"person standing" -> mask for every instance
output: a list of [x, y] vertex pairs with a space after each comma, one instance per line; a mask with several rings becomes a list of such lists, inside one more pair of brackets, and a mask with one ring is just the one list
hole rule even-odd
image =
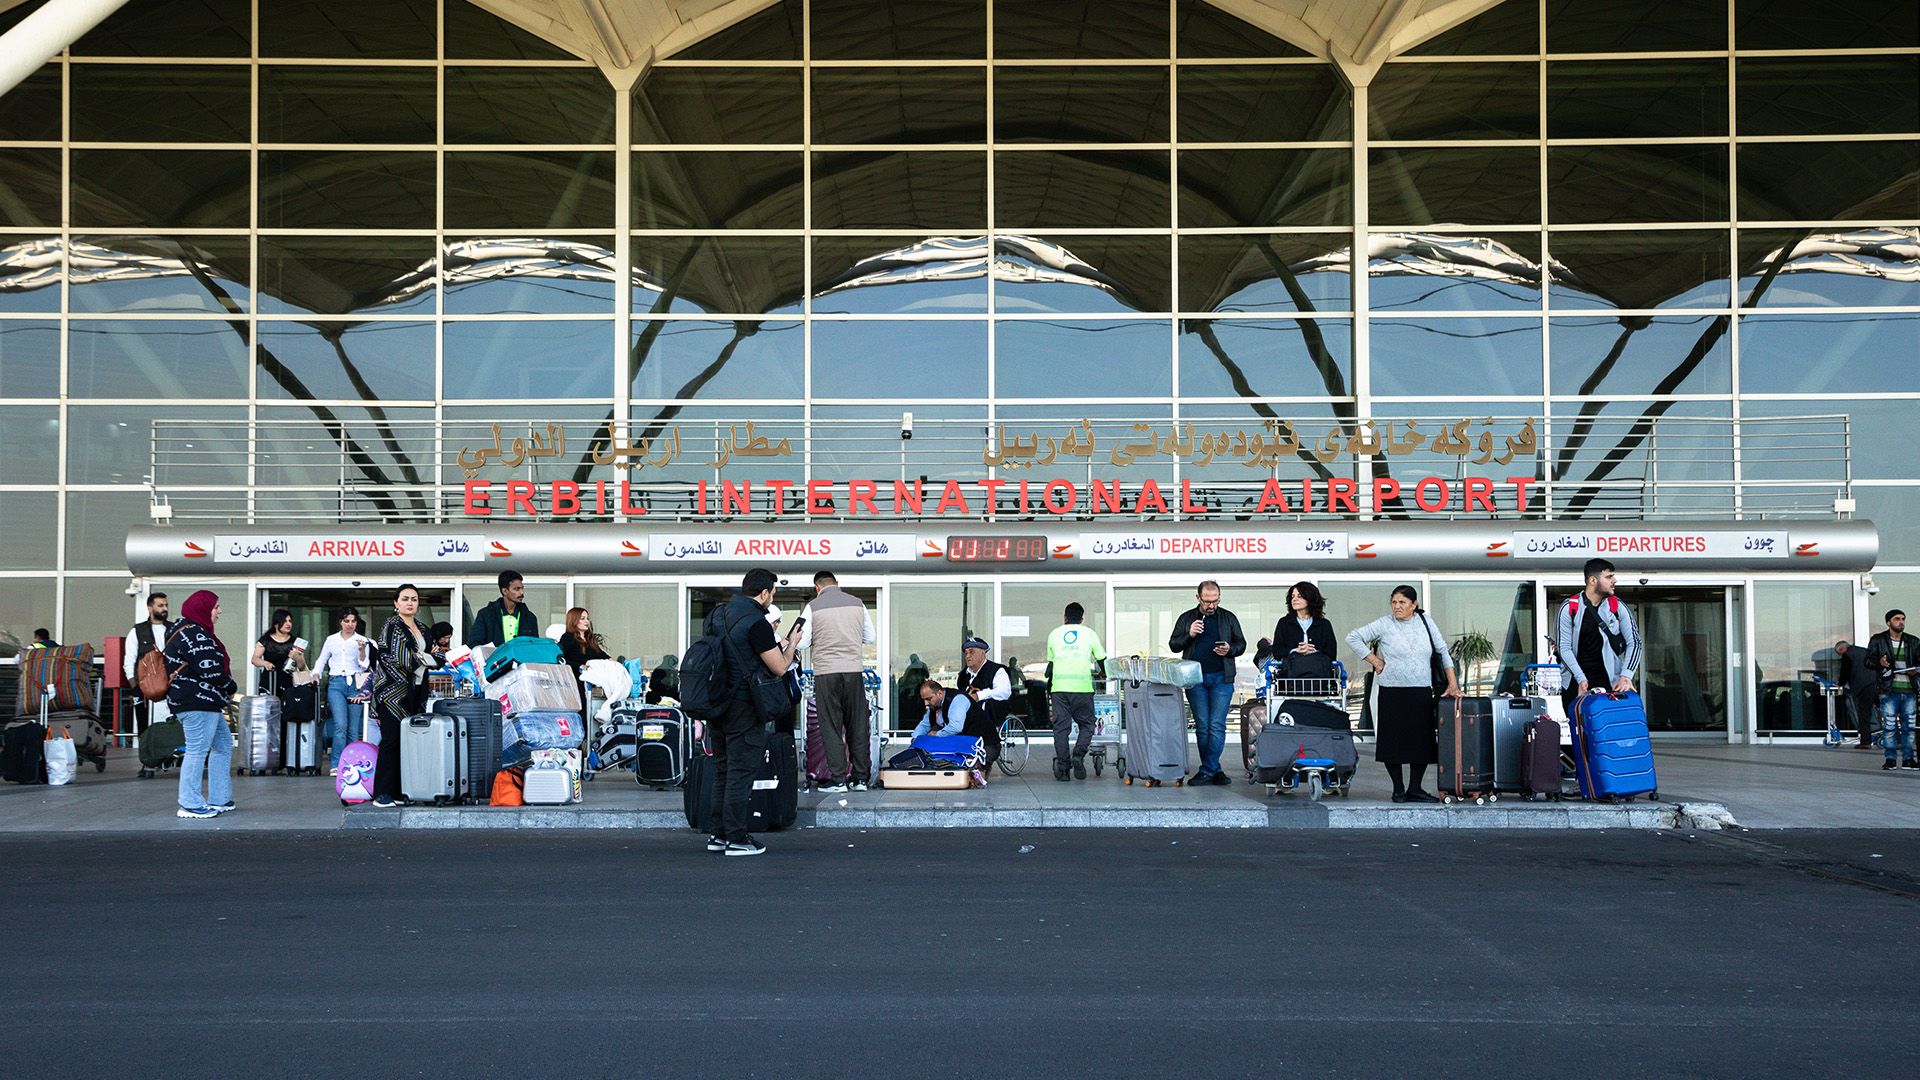
[[371, 667], [371, 641], [361, 634], [359, 617], [356, 609], [348, 607], [339, 611], [336, 619], [338, 630], [324, 641], [314, 663], [314, 668], [324, 682], [327, 711], [327, 730], [330, 743], [331, 770], [336, 774], [341, 753], [347, 745], [362, 738], [363, 733], [353, 721], [353, 704], [365, 699]]
[[301, 667], [304, 659], [304, 651], [296, 647], [293, 616], [288, 609], [278, 608], [273, 611], [267, 631], [255, 642], [250, 662], [259, 672], [256, 676], [259, 692], [273, 694], [285, 702], [293, 688], [293, 673]]
[[232, 737], [223, 710], [236, 688], [227, 651], [214, 632], [221, 610], [217, 594], [199, 589], [183, 603], [181, 622], [173, 629], [162, 650], [170, 678], [167, 699], [172, 714], [180, 720], [187, 740], [178, 783], [177, 816], [183, 819], [209, 820], [236, 808], [232, 798]]
[[798, 650], [798, 635], [791, 632], [781, 641], [767, 617], [778, 577], [770, 571], [758, 567], [744, 574], [741, 587], [731, 599], [708, 614], [702, 633], [721, 636], [730, 688], [722, 716], [708, 725], [715, 775], [711, 818], [719, 832], [710, 835], [706, 850], [732, 857], [761, 855], [766, 849], [747, 832], [754, 775], [764, 759], [770, 736], [770, 724], [754, 697], [753, 683], [760, 672], [784, 677]]
[[819, 726], [828, 765], [828, 781], [822, 792], [867, 791], [870, 780], [870, 712], [865, 690], [864, 646], [878, 640], [873, 623], [863, 602], [840, 588], [833, 572], [822, 570], [814, 575], [815, 598], [803, 609], [799, 648], [807, 654], [812, 667]]
[[484, 607], [475, 617], [466, 639], [469, 648], [484, 644], [498, 647], [514, 637], [541, 635], [541, 625], [539, 618], [525, 606], [525, 584], [521, 574], [512, 570], [502, 570], [497, 579], [500, 597]]
[[1338, 647], [1334, 628], [1324, 614], [1325, 604], [1324, 596], [1311, 581], [1299, 581], [1290, 588], [1287, 596], [1288, 612], [1277, 621], [1271, 640], [1271, 653], [1275, 659], [1284, 663], [1290, 656], [1320, 654], [1332, 661], [1336, 656]]
[[1875, 745], [1874, 732], [1878, 708], [1878, 669], [1868, 648], [1854, 645], [1844, 639], [1834, 645], [1837, 669], [1836, 680], [1847, 706], [1849, 719], [1858, 732], [1857, 748], [1866, 749]]
[[54, 649], [60, 647], [59, 643], [54, 640], [50, 630], [44, 627], [35, 629], [32, 633], [32, 640], [28, 647], [30, 649]]
[[1631, 610], [1616, 595], [1616, 569], [1609, 560], [1594, 558], [1584, 565], [1585, 590], [1559, 607], [1555, 639], [1566, 675], [1562, 695], [1567, 717], [1574, 717], [1576, 699], [1590, 692], [1630, 693], [1635, 690], [1634, 678], [1644, 653], [1642, 636]]
[[1225, 743], [1226, 725], [1234, 688], [1236, 658], [1246, 651], [1246, 641], [1235, 613], [1220, 606], [1221, 589], [1214, 580], [1201, 581], [1196, 593], [1196, 605], [1176, 618], [1169, 649], [1201, 664], [1202, 683], [1188, 688], [1186, 694], [1193, 714], [1201, 766], [1188, 785], [1232, 783], [1219, 762]]
[[562, 660], [573, 672], [582, 704], [581, 709], [583, 722], [589, 725], [582, 730], [591, 730], [592, 711], [589, 707], [586, 686], [582, 678], [582, 670], [587, 662], [597, 659], [610, 659], [603, 640], [593, 629], [590, 612], [583, 607], [572, 607], [566, 614], [565, 628], [559, 642]]
[[[1084, 608], [1076, 601], [1064, 607], [1063, 623], [1048, 635], [1046, 653], [1051, 719], [1054, 742], [1054, 774], [1057, 781], [1086, 778], [1085, 757], [1090, 748], [1094, 729], [1094, 668], [1107, 657], [1097, 632], [1083, 624]], [[1078, 731], [1069, 749], [1069, 736]]]
[[1440, 634], [1432, 619], [1418, 607], [1417, 590], [1404, 584], [1391, 591], [1390, 613], [1350, 632], [1346, 641], [1374, 669], [1379, 699], [1374, 713], [1376, 729], [1376, 761], [1385, 766], [1393, 784], [1392, 802], [1433, 803], [1439, 799], [1422, 788], [1426, 769], [1438, 761], [1437, 724], [1431, 658], [1437, 656], [1445, 668], [1446, 686], [1442, 696], [1461, 698], [1450, 654], [1440, 644]]
[[421, 600], [417, 588], [409, 583], [395, 589], [394, 614], [386, 620], [379, 637], [379, 645], [374, 664], [374, 695], [381, 735], [375, 774], [373, 805], [390, 808], [402, 801], [400, 727], [405, 718], [420, 711], [427, 695], [426, 674], [440, 662], [429, 650], [425, 632], [416, 619]]
[[[140, 658], [152, 652], [163, 649], [169, 626], [169, 602], [166, 592], [154, 592], [147, 599], [145, 620], [133, 626], [125, 637], [122, 672], [126, 686], [135, 686], [137, 664]], [[149, 702], [140, 694], [134, 692], [133, 719], [136, 741], [152, 723], [167, 716], [165, 700]], [[153, 770], [143, 766], [140, 771], [141, 778], [152, 778]]]
[[1869, 645], [1873, 665], [1878, 669], [1879, 711], [1881, 723], [1881, 743], [1884, 753], [1883, 769], [1920, 769], [1915, 757], [1916, 685], [1915, 668], [1920, 665], [1920, 647], [1904, 633], [1905, 617], [1903, 610], [1893, 609], [1884, 616], [1887, 629], [1871, 637]]
[[971, 635], [963, 641], [963, 669], [956, 679], [955, 693], [966, 698], [971, 705], [961, 734], [982, 739], [987, 754], [986, 767], [990, 768], [998, 761], [1002, 751], [1000, 731], [1009, 712], [1012, 690], [1009, 668], [987, 659], [989, 648], [986, 640]]

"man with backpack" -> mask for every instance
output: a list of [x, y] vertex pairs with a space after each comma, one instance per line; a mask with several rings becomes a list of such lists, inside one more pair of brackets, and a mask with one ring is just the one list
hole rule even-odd
[[754, 689], [757, 675], [785, 676], [798, 648], [798, 634], [791, 631], [780, 641], [767, 617], [778, 579], [771, 571], [757, 568], [746, 572], [739, 592], [708, 614], [701, 636], [682, 663], [682, 704], [690, 714], [705, 722], [711, 743], [714, 781], [708, 851], [737, 857], [762, 854], [766, 849], [747, 832], [755, 773], [766, 758], [771, 717], [765, 714]]
[[1609, 560], [1594, 558], [1584, 565], [1585, 590], [1559, 607], [1555, 639], [1559, 655], [1569, 677], [1562, 694], [1568, 717], [1573, 717], [1576, 699], [1592, 691], [1626, 693], [1635, 691], [1634, 679], [1643, 656], [1643, 641], [1631, 609], [1616, 596], [1616, 569]]

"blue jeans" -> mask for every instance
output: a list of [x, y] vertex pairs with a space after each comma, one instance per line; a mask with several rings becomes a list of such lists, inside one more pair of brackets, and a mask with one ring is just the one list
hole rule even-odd
[[1911, 692], [1901, 693], [1882, 693], [1879, 704], [1882, 727], [1880, 744], [1888, 761], [1915, 757], [1916, 694]]
[[348, 702], [355, 690], [348, 676], [333, 676], [328, 679], [326, 693], [328, 716], [326, 731], [331, 744], [330, 757], [331, 767], [337, 769], [342, 751], [349, 744], [361, 738], [361, 732], [356, 730], [354, 721], [358, 711]]
[[1186, 689], [1187, 699], [1195, 719], [1196, 740], [1200, 759], [1200, 772], [1209, 776], [1222, 772], [1220, 759], [1225, 744], [1227, 720], [1231, 705], [1234, 685], [1224, 672], [1207, 672], [1201, 683]]
[[[223, 805], [232, 800], [232, 761], [233, 743], [231, 731], [221, 713], [208, 711], [187, 711], [175, 714], [183, 727], [186, 740], [185, 754], [178, 781], [178, 801], [181, 808], [194, 809]], [[208, 790], [203, 798], [201, 773], [204, 769], [208, 778]]]

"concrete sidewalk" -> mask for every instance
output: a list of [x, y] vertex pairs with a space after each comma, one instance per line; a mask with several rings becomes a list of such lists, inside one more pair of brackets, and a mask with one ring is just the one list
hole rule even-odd
[[[1578, 802], [1530, 803], [1509, 797], [1489, 806], [1411, 806], [1390, 804], [1383, 770], [1364, 760], [1351, 797], [1311, 803], [1302, 795], [1269, 797], [1263, 787], [1241, 781], [1230, 787], [1189, 788], [1124, 786], [1112, 774], [1071, 783], [1054, 782], [1044, 757], [1036, 756], [1019, 778], [994, 775], [988, 787], [967, 792], [802, 793], [799, 828], [931, 827], [1494, 828], [1711, 828], [1726, 818], [1750, 828], [1920, 828], [1920, 772], [1881, 772], [1879, 752], [1840, 749], [1664, 744], [1656, 752], [1663, 801], [1610, 806]], [[332, 829], [685, 828], [680, 791], [654, 792], [613, 774], [587, 783], [584, 803], [565, 807], [503, 808], [477, 807], [340, 808], [329, 778], [236, 777], [234, 794], [242, 809], [211, 823], [174, 818], [174, 779], [138, 780], [132, 753], [118, 750], [103, 775], [85, 768], [74, 784], [59, 788], [0, 785], [0, 833]]]

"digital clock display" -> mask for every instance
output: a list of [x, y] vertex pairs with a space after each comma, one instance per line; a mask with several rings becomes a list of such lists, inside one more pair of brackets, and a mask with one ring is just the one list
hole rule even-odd
[[1045, 536], [987, 535], [948, 536], [945, 549], [947, 561], [971, 563], [982, 562], [1033, 562], [1046, 561], [1049, 557], [1049, 548]]

